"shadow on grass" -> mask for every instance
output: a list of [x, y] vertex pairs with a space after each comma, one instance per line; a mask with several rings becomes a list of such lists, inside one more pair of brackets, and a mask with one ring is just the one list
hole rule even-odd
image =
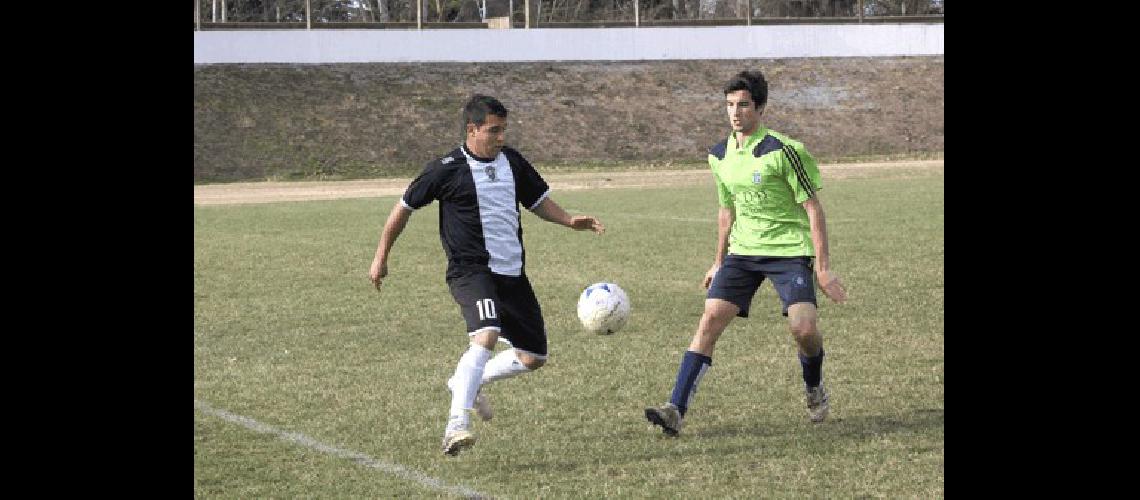
[[[831, 418], [821, 423], [810, 423], [805, 414], [801, 419], [787, 420], [774, 425], [770, 422], [758, 424], [754, 421], [738, 419], [711, 427], [694, 423], [691, 427], [687, 426], [677, 438], [663, 436], [658, 427], [644, 428], [617, 436], [612, 442], [612, 453], [605, 457], [595, 456], [590, 462], [572, 458], [514, 464], [520, 470], [555, 468], [564, 472], [594, 467], [601, 463], [610, 464], [647, 462], [669, 456], [688, 457], [707, 455], [722, 458], [737, 455], [753, 455], [760, 449], [772, 459], [801, 452], [805, 449], [813, 449], [817, 453], [851, 449], [853, 444], [872, 441], [885, 435], [896, 434], [926, 435], [932, 430], [944, 427], [944, 409], [918, 409], [895, 415], [864, 415]], [[693, 441], [718, 442], [723, 443], [689, 447], [679, 456], [675, 448], [679, 445], [692, 444]], [[913, 448], [922, 452], [934, 452], [939, 450], [926, 446]], [[646, 452], [645, 443], [652, 444]]]
[[691, 435], [703, 437], [738, 437], [743, 436], [772, 437], [796, 433], [801, 427], [810, 427], [812, 433], [828, 439], [835, 438], [850, 440], [860, 440], [892, 433], [909, 432], [925, 432], [931, 429], [944, 426], [944, 409], [917, 409], [904, 414], [892, 415], [864, 415], [841, 417], [829, 417], [826, 421], [815, 424], [808, 422], [805, 415], [802, 421], [788, 422], [774, 426], [750, 425], [734, 422], [711, 428], [692, 429]]

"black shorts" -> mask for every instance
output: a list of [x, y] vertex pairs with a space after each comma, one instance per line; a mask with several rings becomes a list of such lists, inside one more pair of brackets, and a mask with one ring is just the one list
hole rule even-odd
[[787, 316], [788, 306], [797, 303], [810, 303], [817, 306], [813, 274], [813, 259], [809, 257], [781, 257], [747, 256], [729, 254], [725, 259], [712, 281], [706, 298], [722, 299], [732, 303], [740, 308], [738, 317], [747, 317], [753, 296], [766, 277], [771, 280], [783, 304], [782, 315]]
[[446, 281], [466, 323], [469, 335], [481, 329], [488, 328], [498, 330], [500, 337], [516, 348], [541, 356], [547, 355], [547, 338], [541, 309], [530, 283], [525, 274], [515, 277], [496, 274], [488, 271], [465, 272]]

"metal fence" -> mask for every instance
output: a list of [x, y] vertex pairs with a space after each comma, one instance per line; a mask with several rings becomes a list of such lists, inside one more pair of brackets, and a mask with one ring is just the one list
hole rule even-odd
[[640, 26], [672, 26], [846, 22], [916, 22], [943, 21], [945, 0], [195, 0], [195, 29], [330, 29], [439, 28], [514, 28]]

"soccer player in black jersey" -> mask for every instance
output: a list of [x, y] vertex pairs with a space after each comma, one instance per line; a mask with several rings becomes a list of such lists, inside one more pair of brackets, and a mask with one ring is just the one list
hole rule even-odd
[[[446, 280], [466, 322], [470, 343], [447, 384], [452, 394], [450, 412], [443, 439], [443, 453], [453, 456], [476, 442], [470, 426], [469, 409], [486, 421], [492, 417], [490, 404], [480, 389], [484, 384], [530, 372], [544, 365], [547, 358], [547, 340], [542, 312], [524, 269], [525, 260], [519, 205], [545, 220], [577, 230], [591, 230], [601, 235], [606, 227], [593, 216], [571, 216], [549, 197], [549, 187], [542, 177], [519, 152], [505, 145], [508, 111], [496, 98], [475, 94], [462, 108], [466, 136], [463, 145], [428, 163], [407, 188], [385, 223], [369, 274], [377, 291], [388, 272], [388, 259], [393, 245], [412, 213], [438, 199], [440, 237], [448, 261]], [[492, 357], [494, 345], [501, 336], [511, 347]]]

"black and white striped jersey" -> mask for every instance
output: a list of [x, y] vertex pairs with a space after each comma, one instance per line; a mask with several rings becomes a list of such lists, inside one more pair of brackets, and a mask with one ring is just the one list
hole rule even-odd
[[449, 279], [470, 270], [487, 269], [499, 275], [518, 276], [524, 273], [525, 253], [523, 248], [519, 204], [532, 211], [549, 195], [549, 186], [528, 161], [516, 150], [506, 147], [493, 159], [479, 158], [471, 154], [464, 144], [442, 157], [429, 162], [407, 188], [401, 200], [403, 206], [415, 210], [439, 200], [439, 233], [448, 261], [447, 275]]

